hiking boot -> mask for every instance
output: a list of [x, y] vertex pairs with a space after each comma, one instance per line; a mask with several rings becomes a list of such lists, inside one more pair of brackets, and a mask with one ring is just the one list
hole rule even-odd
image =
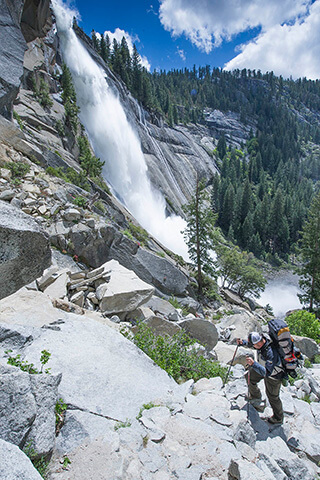
[[267, 419], [268, 423], [275, 425], [276, 424], [281, 424], [283, 423], [283, 419], [278, 419], [273, 416], [271, 417], [270, 417]]
[[252, 398], [254, 399], [250, 399], [249, 402], [257, 411], [263, 413], [266, 407], [266, 400], [262, 400], [261, 398]]

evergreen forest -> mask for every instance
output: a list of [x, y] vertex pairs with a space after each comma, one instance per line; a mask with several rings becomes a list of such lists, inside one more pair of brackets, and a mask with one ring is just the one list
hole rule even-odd
[[217, 163], [220, 174], [209, 180], [213, 187], [211, 202], [213, 210], [217, 215], [217, 223], [227, 238], [242, 249], [253, 252], [258, 258], [277, 264], [293, 255], [309, 207], [320, 186], [320, 81], [283, 79], [270, 72], [263, 74], [259, 71], [245, 69], [230, 72], [208, 66], [190, 69], [148, 72], [141, 64], [141, 58], [135, 46], [131, 55], [125, 38], [120, 42], [114, 40], [112, 45], [108, 36], [98, 35], [92, 30], [92, 44], [112, 71], [121, 78], [134, 97], [151, 113], [162, 116], [170, 126], [193, 123], [206, 124], [206, 116], [214, 109], [224, 112], [233, 111], [244, 126], [249, 127], [250, 137], [246, 142], [236, 146], [221, 134], [215, 151], [209, 152]]

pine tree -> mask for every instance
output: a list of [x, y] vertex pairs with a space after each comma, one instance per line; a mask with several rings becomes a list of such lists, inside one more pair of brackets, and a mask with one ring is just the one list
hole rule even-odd
[[214, 226], [217, 217], [208, 205], [209, 196], [205, 189], [203, 184], [197, 178], [195, 194], [192, 197], [190, 202], [183, 207], [186, 217], [187, 225], [183, 233], [188, 248], [188, 252], [191, 260], [194, 264], [197, 271], [198, 295], [202, 297], [203, 291], [203, 271], [214, 276], [214, 261], [211, 254], [214, 243]]
[[320, 306], [320, 191], [313, 201], [309, 210], [307, 220], [304, 224], [299, 252], [304, 263], [300, 270], [301, 279], [300, 280], [300, 286], [304, 292], [299, 297], [303, 304], [308, 305], [308, 309], [312, 312], [315, 308]]

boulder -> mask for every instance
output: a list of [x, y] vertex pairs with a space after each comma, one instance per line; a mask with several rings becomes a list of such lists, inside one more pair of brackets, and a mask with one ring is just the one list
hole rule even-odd
[[221, 289], [221, 292], [223, 296], [227, 302], [233, 304], [233, 305], [237, 305], [246, 309], [250, 310], [250, 308], [247, 302], [244, 302], [239, 295], [238, 295], [234, 292], [228, 289]]
[[23, 286], [31, 282], [42, 274], [43, 270], [49, 266], [51, 261], [51, 253], [48, 239], [37, 223], [29, 216], [25, 214], [18, 209], [0, 201], [0, 277], [6, 281], [0, 283], [0, 299], [11, 294]]
[[0, 438], [16, 445], [22, 448], [25, 444], [25, 440], [36, 417], [37, 405], [33, 393], [29, 374], [20, 370], [16, 367], [4, 366], [0, 366], [0, 403], [1, 407], [0, 414]]
[[[226, 364], [230, 364], [232, 360], [233, 356], [235, 352], [236, 346], [232, 345], [229, 345], [222, 341], [218, 341], [216, 347], [215, 345], [214, 350], [217, 356], [217, 360], [222, 363]], [[239, 364], [245, 366], [246, 364], [246, 355], [249, 350], [239, 346], [235, 357], [233, 360], [233, 365]]]
[[220, 329], [230, 329], [230, 334], [229, 341], [234, 342], [236, 338], [241, 338], [246, 339], [250, 331], [261, 331], [261, 325], [259, 321], [249, 312], [243, 309], [240, 313], [233, 314], [221, 319], [218, 325]]
[[294, 341], [296, 346], [300, 349], [301, 353], [307, 357], [312, 361], [316, 355], [319, 355], [319, 347], [315, 340], [312, 339], [307, 337], [303, 337], [295, 335], [293, 335]]
[[176, 313], [176, 310], [174, 306], [170, 303], [164, 299], [156, 296], [152, 296], [150, 300], [147, 302], [145, 306], [150, 308], [155, 314], [159, 314], [168, 318], [170, 314], [172, 314]]
[[175, 392], [178, 387], [174, 380], [131, 342], [113, 328], [90, 318], [86, 315], [80, 316], [55, 309], [43, 292], [27, 291], [28, 295], [21, 301], [21, 293], [17, 292], [16, 296], [11, 296], [10, 309], [8, 308], [2, 313], [2, 303], [9, 299], [0, 301], [1, 321], [6, 324], [7, 329], [20, 329], [26, 337], [33, 335], [23, 350], [23, 356], [37, 366], [39, 362], [39, 352], [45, 348], [51, 355], [48, 365], [53, 375], [63, 373], [58, 393], [70, 407], [104, 417], [124, 421], [137, 415], [142, 405], [152, 401], [157, 404], [157, 399], [165, 397], [171, 391]]
[[218, 341], [218, 332], [216, 326], [209, 321], [198, 318], [192, 318], [194, 319], [185, 320], [178, 323], [187, 333], [191, 337], [197, 340], [209, 351], [213, 349], [216, 345]]
[[182, 296], [187, 294], [190, 288], [188, 276], [177, 266], [171, 261], [154, 254], [140, 247], [138, 247], [136, 243], [125, 236], [121, 235], [116, 237], [110, 248], [109, 257], [118, 260], [124, 266], [132, 270], [144, 281], [155, 286], [161, 292], [170, 295]]
[[305, 462], [291, 452], [283, 439], [277, 436], [273, 438], [268, 437], [266, 441], [258, 441], [256, 444], [256, 451], [260, 454], [260, 458], [264, 460], [268, 466], [270, 458], [276, 461], [278, 465], [287, 476], [289, 478], [293, 480], [300, 480], [302, 477], [305, 480], [314, 480], [314, 475], [310, 470]]
[[255, 479], [264, 480], [272, 480], [275, 478], [270, 471], [268, 472], [264, 472], [256, 465], [246, 460], [242, 459], [236, 460], [232, 459], [230, 463], [229, 470], [228, 469], [229, 478], [233, 480], [257, 480]]
[[[167, 320], [161, 317], [153, 315], [145, 320], [143, 323], [145, 324], [157, 335], [163, 336], [166, 335], [172, 336], [180, 331], [181, 331], [181, 329], [178, 325]], [[133, 332], [137, 331], [139, 328], [138, 326], [133, 328]]]
[[7, 480], [42, 480], [43, 478], [39, 473], [34, 467], [30, 460], [17, 446], [0, 439], [0, 478]]
[[102, 293], [99, 299], [100, 301], [99, 305], [102, 312], [107, 315], [115, 313], [126, 312], [134, 310], [144, 303], [148, 301], [154, 292], [154, 287], [144, 282], [132, 271], [127, 269], [121, 265], [116, 260], [112, 260], [104, 264], [104, 270], [110, 274], [110, 278], [109, 283], [101, 286]]
[[55, 429], [56, 425], [55, 408], [58, 398], [58, 387], [61, 381], [61, 374], [57, 375], [40, 374], [38, 375], [30, 375], [31, 386], [36, 404], [36, 416], [26, 440], [26, 444], [31, 443], [32, 447], [39, 456], [45, 456], [53, 450], [55, 443]]

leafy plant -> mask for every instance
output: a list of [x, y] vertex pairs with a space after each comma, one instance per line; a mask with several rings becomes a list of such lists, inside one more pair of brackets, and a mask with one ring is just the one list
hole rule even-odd
[[310, 394], [306, 394], [303, 398], [300, 399], [302, 400], [308, 403], [308, 404], [312, 403], [312, 401], [310, 397]]
[[[162, 368], [177, 381], [184, 381], [192, 378], [196, 381], [201, 378], [206, 377], [208, 378], [218, 376], [225, 378], [226, 368], [221, 367], [219, 363], [206, 359], [202, 356], [199, 356], [196, 349], [192, 347], [196, 341], [189, 337], [184, 332], [180, 332], [171, 337], [167, 336], [158, 336], [146, 325], [141, 323], [137, 332], [131, 339], [143, 351], [158, 365]], [[130, 338], [130, 335], [124, 333], [124, 335]]]
[[17, 122], [21, 130], [25, 129], [24, 128], [24, 126], [21, 118], [19, 114], [15, 111], [13, 111], [13, 117]]
[[57, 120], [55, 127], [57, 131], [59, 136], [62, 138], [65, 136], [65, 129], [64, 124], [61, 120]]
[[105, 192], [110, 195], [112, 195], [111, 194], [110, 190], [108, 186], [101, 176], [97, 177], [98, 176], [94, 176], [90, 178], [95, 184]]
[[305, 358], [304, 363], [303, 361], [303, 366], [306, 368], [310, 368], [312, 367], [312, 363], [310, 362], [309, 358]]
[[127, 229], [126, 229], [122, 231], [123, 234], [129, 238], [129, 239], [134, 240], [134, 238], [130, 231]]
[[[20, 370], [28, 372], [30, 374], [39, 374], [43, 373], [43, 369], [44, 366], [48, 361], [51, 355], [47, 350], [42, 350], [40, 359], [41, 367], [40, 371], [35, 367], [33, 363], [29, 363], [28, 361], [21, 359], [21, 354], [17, 354], [15, 357], [11, 356], [12, 350], [5, 350], [5, 354], [9, 357], [7, 363], [13, 366], [20, 368]], [[50, 374], [50, 368], [44, 371], [45, 374]]]
[[143, 443], [143, 447], [146, 448], [149, 440], [149, 437], [150, 436], [146, 435], [142, 437]]
[[48, 471], [49, 460], [47, 459], [43, 456], [39, 457], [38, 453], [35, 450], [32, 444], [33, 443], [28, 443], [24, 448], [23, 450], [25, 454], [29, 457], [33, 465], [37, 471], [38, 471], [42, 478], [46, 479]]
[[83, 136], [78, 137], [78, 144], [80, 151], [79, 158], [79, 162], [81, 166], [90, 177], [99, 177], [102, 171], [102, 168], [105, 162], [96, 157], [92, 155], [90, 146], [89, 141], [87, 137], [83, 135]]
[[314, 314], [304, 310], [300, 310], [294, 312], [287, 317], [286, 320], [292, 334], [294, 335], [305, 336], [313, 339], [319, 342], [320, 334], [320, 323]]
[[129, 231], [133, 237], [137, 240], [143, 245], [146, 243], [149, 237], [148, 233], [146, 230], [139, 226], [134, 224], [131, 222], [130, 221], [128, 225]]
[[66, 456], [64, 456], [62, 466], [62, 467], [65, 471], [70, 463], [71, 465], [71, 463], [70, 459]]
[[25, 176], [30, 170], [30, 166], [27, 164], [23, 162], [6, 162], [5, 164], [5, 168], [9, 169], [11, 172], [13, 178], [21, 178]]
[[116, 431], [121, 428], [127, 428], [131, 426], [131, 423], [129, 419], [127, 417], [126, 421], [122, 422], [121, 421], [117, 422], [115, 426], [114, 425], [114, 430]]
[[59, 399], [56, 404], [55, 408], [56, 426], [56, 435], [58, 435], [63, 425], [65, 416], [65, 413], [67, 409], [67, 404], [65, 403], [64, 402], [62, 398], [59, 398]]
[[73, 203], [77, 206], [82, 208], [86, 208], [85, 207], [87, 203], [87, 199], [83, 197], [79, 196], [78, 196], [74, 198], [73, 199]]
[[107, 212], [106, 211], [105, 207], [102, 201], [101, 200], [97, 200], [94, 204], [94, 206], [98, 209], [103, 213]]
[[146, 404], [145, 404], [140, 408], [139, 413], [136, 418], [138, 421], [142, 416], [142, 414], [144, 410], [150, 410], [150, 409], [158, 406], [160, 406], [153, 403], [154, 402], [150, 402]]
[[49, 95], [50, 91], [49, 84], [42, 78], [41, 78], [39, 83], [39, 87], [37, 86], [35, 78], [33, 77], [32, 81], [33, 85], [34, 96], [38, 99], [39, 103], [45, 108], [47, 107], [51, 107], [53, 104], [53, 102]]
[[50, 175], [55, 176], [64, 180], [65, 182], [72, 183], [82, 188], [87, 191], [90, 191], [90, 186], [87, 180], [87, 178], [84, 172], [79, 173], [71, 168], [67, 168], [65, 171], [62, 167], [55, 168], [50, 166], [46, 168], [46, 173]]

